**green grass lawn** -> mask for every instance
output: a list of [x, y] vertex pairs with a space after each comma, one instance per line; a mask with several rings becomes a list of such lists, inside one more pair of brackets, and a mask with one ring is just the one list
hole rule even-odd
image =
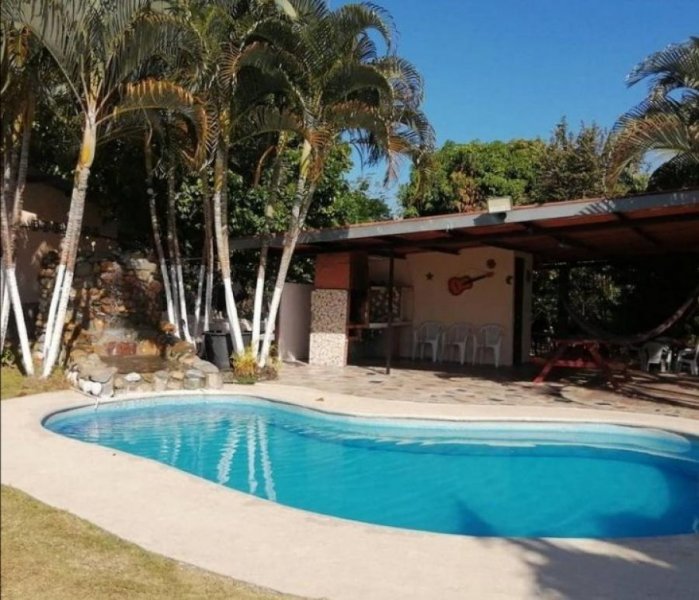
[[[290, 597], [217, 575], [146, 551], [109, 533], [67, 512], [52, 508], [13, 488], [3, 485], [0, 491], [1, 532], [0, 553], [0, 598], [10, 600], [70, 600], [79, 599], [102, 600], [132, 599], [175, 600], [264, 600]], [[66, 388], [62, 375], [46, 380], [23, 378], [17, 370], [3, 367], [1, 373], [1, 396], [3, 400], [22, 401], [18, 396]]]
[[26, 377], [15, 367], [7, 367], [3, 366], [0, 371], [0, 399], [4, 400], [16, 397], [63, 389], [67, 389], [69, 386], [62, 373], [58, 370], [49, 378], [44, 380], [37, 377]]

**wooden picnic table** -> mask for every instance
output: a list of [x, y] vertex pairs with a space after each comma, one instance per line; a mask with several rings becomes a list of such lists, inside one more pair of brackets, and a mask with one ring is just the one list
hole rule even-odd
[[[598, 339], [564, 338], [553, 340], [556, 350], [545, 363], [541, 371], [532, 382], [537, 383], [542, 383], [553, 368], [559, 367], [572, 368], [596, 368], [602, 371], [607, 379], [616, 390], [619, 384], [614, 380], [612, 370], [609, 364], [601, 355], [599, 349], [605, 343]], [[571, 357], [565, 357], [573, 351], [579, 356]], [[586, 355], [590, 358], [580, 355]]]

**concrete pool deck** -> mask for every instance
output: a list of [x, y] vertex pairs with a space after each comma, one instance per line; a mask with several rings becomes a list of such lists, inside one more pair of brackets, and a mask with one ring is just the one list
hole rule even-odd
[[[48, 414], [68, 407], [91, 404], [91, 400], [74, 392], [57, 392], [4, 401], [1, 405], [1, 483], [16, 487], [50, 505], [70, 512], [147, 549], [218, 573], [277, 590], [313, 598], [339, 599], [581, 599], [635, 600], [639, 598], [695, 599], [699, 583], [699, 535], [617, 540], [478, 538], [428, 533], [371, 525], [328, 517], [271, 503], [193, 476], [153, 461], [66, 438], [42, 428], [41, 421]], [[699, 435], [699, 420], [661, 415], [567, 407], [441, 404], [360, 397], [276, 384], [226, 386], [225, 393], [260, 396], [327, 411], [368, 416], [454, 419], [587, 421], [646, 426]]]

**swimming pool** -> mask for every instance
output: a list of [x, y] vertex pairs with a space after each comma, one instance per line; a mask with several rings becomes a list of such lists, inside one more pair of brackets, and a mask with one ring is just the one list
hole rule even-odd
[[221, 484], [275, 502], [320, 513], [377, 524], [446, 533], [481, 536], [554, 537], [632, 537], [689, 533], [699, 531], [699, 443], [696, 438], [659, 430], [614, 425], [511, 422], [459, 422], [371, 419], [333, 415], [248, 397], [179, 397], [107, 404], [95, 411], [90, 407], [56, 414], [45, 421], [45, 426], [57, 433], [149, 458]]

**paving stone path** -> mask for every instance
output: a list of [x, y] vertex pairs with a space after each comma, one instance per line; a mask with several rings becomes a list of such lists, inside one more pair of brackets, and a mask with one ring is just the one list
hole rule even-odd
[[[623, 386], [623, 393], [615, 393], [606, 389], [604, 383], [593, 378], [582, 380], [578, 374], [575, 379], [562, 379], [541, 384], [531, 384], [530, 370], [497, 369], [484, 367], [429, 371], [412, 365], [392, 369], [391, 375], [386, 375], [383, 367], [348, 366], [343, 368], [310, 366], [302, 363], [285, 363], [281, 370], [278, 383], [310, 387], [323, 391], [413, 402], [551, 406], [564, 406], [594, 408], [605, 410], [623, 410], [699, 419], [699, 379], [691, 392], [683, 381], [665, 383], [662, 394], [651, 397], [643, 391], [644, 382], [634, 376], [628, 385]], [[696, 407], [692, 406], [696, 396]]]

